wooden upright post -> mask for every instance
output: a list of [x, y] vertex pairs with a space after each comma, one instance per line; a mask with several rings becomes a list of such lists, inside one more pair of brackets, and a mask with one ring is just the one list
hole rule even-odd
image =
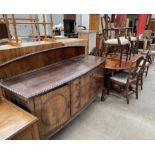
[[51, 33], [51, 37], [53, 34], [53, 22], [52, 15], [50, 15], [50, 21]]
[[35, 15], [36, 23], [36, 28], [38, 41], [40, 41], [40, 37], [39, 26], [38, 22], [39, 20], [37, 15]]
[[30, 22], [32, 22], [31, 25], [32, 35], [33, 40], [34, 38], [34, 30], [33, 26], [32, 15], [30, 15]]
[[45, 15], [43, 13], [43, 21], [44, 33], [44, 39], [47, 39], [47, 35], [46, 32], [47, 34], [46, 29], [46, 24]]
[[12, 20], [14, 31], [15, 38], [17, 45], [19, 42], [17, 34], [16, 25], [16, 21], [14, 15], [12, 13]]

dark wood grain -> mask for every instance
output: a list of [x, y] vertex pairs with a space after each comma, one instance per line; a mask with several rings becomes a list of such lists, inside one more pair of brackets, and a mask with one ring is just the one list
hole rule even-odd
[[1, 46], [0, 51], [0, 63], [3, 63], [20, 56], [35, 52], [41, 51], [42, 50], [54, 48], [63, 46], [61, 42], [51, 42], [37, 41], [39, 42], [25, 43], [21, 43], [21, 45], [20, 46], [16, 46], [6, 45]]
[[47, 67], [41, 69], [37, 71], [26, 74], [13, 78], [2, 83], [2, 87], [3, 86], [8, 89], [13, 91], [18, 94], [22, 95], [23, 97], [28, 98], [35, 96], [50, 90], [70, 81], [71, 80], [89, 71], [99, 65], [104, 61], [104, 59], [100, 57], [90, 56], [86, 56], [82, 55], [77, 57], [69, 59], [63, 62], [61, 62], [55, 65], [51, 65]]
[[121, 64], [120, 63], [119, 58], [115, 57], [111, 58], [107, 58], [105, 64], [106, 65], [102, 67], [105, 67], [105, 69], [116, 70], [122, 70], [129, 69], [131, 65], [132, 62], [136, 62], [136, 60], [137, 60], [141, 57], [143, 56], [140, 55], [135, 55], [131, 57], [131, 59], [126, 61], [126, 58], [123, 58]]
[[73, 46], [69, 47], [63, 47], [52, 49], [44, 50], [39, 52], [26, 55], [11, 60], [5, 63], [1, 64], [0, 65], [0, 79], [4, 79], [7, 78], [29, 71], [39, 68], [44, 67], [44, 66], [59, 62], [59, 61], [63, 60], [76, 56], [83, 54], [84, 54], [85, 50], [86, 49], [82, 46]]
[[48, 138], [59, 130], [79, 114], [82, 110], [86, 108], [98, 94], [103, 88], [103, 69], [99, 66], [106, 61], [103, 57], [92, 56], [88, 55], [84, 55], [84, 47], [65, 47], [61, 48], [53, 49], [43, 51], [39, 53], [34, 53], [26, 56], [20, 57], [12, 61], [6, 63], [0, 66], [0, 76], [3, 81], [1, 81], [2, 90], [7, 98], [11, 101], [19, 105], [39, 118], [39, 131], [41, 139], [46, 139]]

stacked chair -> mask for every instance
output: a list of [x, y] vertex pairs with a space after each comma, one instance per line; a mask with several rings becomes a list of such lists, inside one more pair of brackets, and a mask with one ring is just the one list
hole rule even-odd
[[[112, 27], [112, 24], [110, 19], [108, 15], [103, 15], [105, 16], [101, 17], [102, 32], [104, 40], [104, 51], [107, 57], [108, 56], [119, 56], [120, 63], [120, 65], [122, 61], [122, 57], [125, 56], [127, 61], [130, 57], [131, 51], [129, 50], [130, 48], [130, 42], [127, 35], [128, 35], [128, 33], [129, 29], [125, 27], [120, 27], [118, 28]], [[112, 37], [112, 32], [114, 32], [113, 35]]]
[[138, 99], [139, 90], [139, 86], [143, 90], [143, 77], [148, 75], [149, 66], [153, 61], [154, 60], [150, 49], [144, 52], [140, 52], [138, 51], [139, 47], [139, 39], [131, 34], [130, 29], [122, 28], [114, 28], [108, 15], [104, 15], [101, 19], [102, 31], [103, 38], [100, 42], [100, 48], [98, 49], [94, 48], [90, 54], [92, 55], [104, 57], [107, 59], [114, 58], [116, 57], [120, 59], [120, 65], [122, 61], [122, 57], [126, 57], [126, 61], [130, 60], [131, 56], [134, 55], [132, 56], [139, 54], [137, 59], [133, 62], [130, 64], [130, 68], [127, 70], [116, 71], [108, 70], [108, 69], [104, 71], [105, 77], [105, 85], [108, 80], [107, 89], [107, 95], [109, 95], [110, 89], [111, 88], [112, 88], [118, 92], [118, 93], [123, 95], [126, 99], [127, 104], [129, 104], [129, 97], [132, 93], [136, 95], [136, 99]]

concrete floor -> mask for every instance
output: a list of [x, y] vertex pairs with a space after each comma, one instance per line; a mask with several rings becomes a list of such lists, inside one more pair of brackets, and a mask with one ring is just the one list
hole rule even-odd
[[149, 73], [147, 78], [144, 77], [144, 89], [139, 91], [139, 99], [137, 100], [135, 99], [135, 95], [130, 96], [130, 104], [127, 106], [125, 98], [120, 97], [114, 93], [110, 93], [110, 95], [106, 97], [106, 101], [101, 102], [99, 97], [84, 111], [74, 120], [63, 129], [55, 135], [52, 139], [63, 140], [94, 140], [101, 139], [99, 140], [110, 139], [155, 139], [155, 64], [152, 64], [149, 70]]

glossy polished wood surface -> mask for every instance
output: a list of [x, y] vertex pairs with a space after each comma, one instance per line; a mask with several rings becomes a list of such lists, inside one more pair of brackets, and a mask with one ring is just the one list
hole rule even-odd
[[104, 86], [103, 78], [103, 69], [98, 66], [93, 69], [86, 73], [85, 73], [70, 81], [64, 85], [62, 85], [55, 89], [53, 89], [43, 94], [29, 99], [25, 99], [21, 98], [18, 94], [16, 94], [7, 90], [5, 90], [5, 94], [8, 99], [24, 107], [33, 114], [39, 118], [39, 130], [41, 139], [47, 139], [51, 136], [53, 135], [74, 118], [91, 103], [94, 98], [100, 93]]
[[131, 59], [126, 61], [126, 58], [123, 58], [122, 61], [121, 65], [120, 62], [118, 58], [116, 57], [111, 58], [107, 58], [105, 64], [105, 69], [116, 70], [120, 70], [129, 69], [132, 62], [134, 62], [142, 56], [140, 55], [135, 55], [131, 57]]
[[56, 42], [39, 41], [35, 42], [23, 43], [20, 44], [22, 45], [18, 46], [4, 45], [0, 46], [0, 63], [3, 63], [10, 60], [11, 59], [24, 55], [28, 54], [29, 53], [38, 52], [38, 51], [52, 48], [61, 47], [62, 45], [62, 43], [58, 41]]
[[43, 50], [54, 48], [66, 46], [84, 46], [85, 48], [85, 54], [87, 54], [87, 40], [78, 38], [67, 38], [63, 39], [57, 38], [53, 41], [40, 41], [24, 43], [21, 43], [20, 46], [2, 45], [0, 47], [0, 63], [3, 63], [17, 57], [28, 54], [29, 53], [37, 52]]
[[84, 47], [64, 47], [55, 49], [47, 50], [37, 53], [31, 54], [27, 56], [21, 57], [13, 61], [4, 64], [0, 66], [0, 75], [3, 80], [1, 83], [2, 89], [7, 99], [21, 106], [28, 111], [39, 118], [39, 132], [41, 139], [47, 139], [51, 136], [57, 132], [68, 123], [74, 119], [78, 114], [87, 107], [100, 92], [103, 88], [104, 85], [103, 80], [103, 69], [99, 66], [106, 61], [103, 57], [99, 57], [87, 55], [84, 55]]
[[6, 81], [2, 83], [3, 86], [8, 89], [24, 97], [29, 98], [38, 95], [63, 84], [64, 83], [68, 82], [73, 79], [89, 71], [99, 65], [105, 60], [101, 57], [89, 56], [82, 55], [74, 58], [68, 59], [66, 61], [59, 63], [55, 65], [51, 65], [34, 72], [27, 74], [22, 75]]
[[0, 65], [0, 79], [3, 79], [11, 77], [15, 75], [21, 74], [26, 72], [34, 70], [48, 65], [59, 62], [66, 59], [74, 57], [85, 53], [85, 47], [81, 46], [70, 46], [68, 47], [53, 48], [51, 49], [45, 50], [35, 53], [28, 54], [9, 61]]
[[[0, 116], [1, 114], [0, 121], [0, 139], [17, 139], [23, 134], [24, 130], [28, 128], [32, 125], [37, 122], [38, 119], [34, 116], [33, 116], [27, 112], [13, 104], [9, 101], [2, 97], [0, 97]], [[35, 134], [33, 135], [30, 134], [34, 134], [31, 132], [27, 132], [27, 135], [30, 135], [27, 138], [30, 139], [39, 139], [39, 135], [37, 135], [37, 129]], [[34, 138], [33, 136], [36, 134], [36, 135]], [[22, 134], [20, 134], [21, 133], [22, 131]], [[19, 137], [19, 133], [20, 135]]]

